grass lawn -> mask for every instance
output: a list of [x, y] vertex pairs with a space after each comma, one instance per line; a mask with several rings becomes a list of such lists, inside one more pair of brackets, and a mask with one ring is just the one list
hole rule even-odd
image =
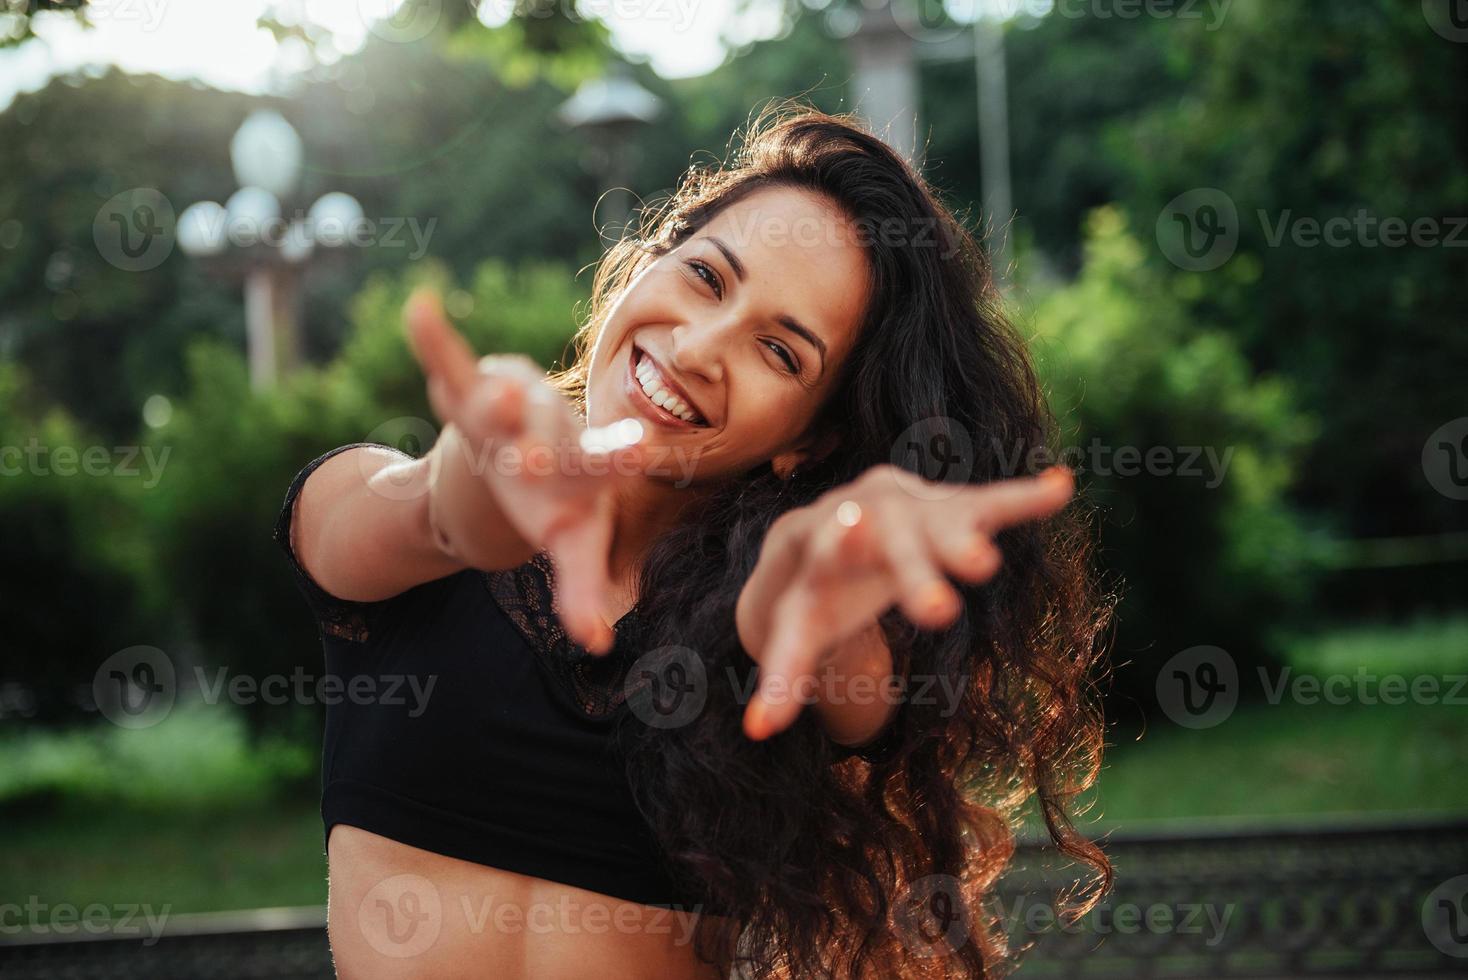
[[[179, 709], [151, 730], [30, 733], [0, 739], [0, 826], [0, 904], [36, 897], [47, 904], [166, 904], [173, 913], [324, 903], [326, 872], [317, 804], [309, 790], [316, 749], [281, 745], [249, 747], [237, 719], [219, 709]], [[1194, 818], [1255, 819], [1468, 811], [1468, 709], [1455, 705], [1299, 704], [1286, 698], [1279, 703], [1246, 702], [1218, 727], [1194, 732], [1160, 721], [1139, 741], [1112, 745], [1097, 791], [1098, 805], [1083, 823], [1089, 829], [1140, 827], [1149, 822]], [[1411, 627], [1358, 629], [1296, 641], [1291, 665], [1298, 672], [1353, 675], [1362, 665], [1378, 673], [1447, 675], [1468, 672], [1468, 620], [1427, 621]]]
[[[1301, 676], [1350, 679], [1330, 689], [1345, 703], [1302, 703], [1287, 695], [1247, 699], [1218, 727], [1188, 730], [1159, 717], [1141, 739], [1112, 745], [1097, 789], [1097, 806], [1090, 816], [1105, 826], [1124, 827], [1146, 821], [1204, 817], [1235, 818], [1468, 811], [1468, 704], [1468, 684], [1455, 692], [1453, 678], [1468, 675], [1468, 617], [1419, 620], [1405, 625], [1361, 626], [1287, 640], [1290, 673], [1244, 679], [1246, 692], [1285, 691]], [[1379, 696], [1386, 676], [1437, 678], [1436, 703], [1366, 704], [1359, 695]], [[1444, 703], [1454, 692], [1458, 703]]]
[[1098, 785], [1097, 807], [1090, 815], [1103, 825], [1122, 828], [1146, 821], [1204, 817], [1235, 818], [1435, 811], [1468, 812], [1468, 708], [1445, 706], [1255, 705], [1243, 706], [1218, 728], [1196, 731], [1172, 727], [1147, 734], [1138, 742], [1113, 746]]
[[47, 904], [146, 904], [175, 913], [325, 904], [326, 869], [317, 804], [307, 801], [271, 808], [226, 809], [216, 812], [189, 810], [153, 812], [117, 807], [95, 810], [66, 808], [56, 813], [5, 819], [5, 846], [0, 851], [0, 902], [24, 902], [32, 895]]
[[35, 898], [49, 905], [130, 904], [168, 905], [173, 913], [325, 903], [326, 871], [318, 806], [313, 790], [318, 749], [272, 742], [251, 747], [237, 715], [218, 706], [179, 706], [156, 727], [131, 731], [101, 724], [85, 730], [25, 733], [0, 740], [0, 816], [4, 845], [0, 850], [0, 904]]

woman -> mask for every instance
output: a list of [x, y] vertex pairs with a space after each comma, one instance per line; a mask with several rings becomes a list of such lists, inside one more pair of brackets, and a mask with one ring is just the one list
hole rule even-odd
[[981, 251], [918, 175], [857, 122], [796, 107], [766, 110], [724, 167], [690, 170], [669, 199], [602, 260], [570, 368], [547, 377], [523, 358], [475, 356], [427, 295], [409, 300], [408, 332], [443, 433], [420, 460], [367, 444], [342, 447], [309, 464], [290, 487], [276, 532], [320, 621], [328, 671], [365, 691], [422, 690], [420, 703], [346, 697], [327, 717], [323, 810], [331, 881], [330, 938], [342, 977], [858, 977], [991, 975], [1002, 962], [1003, 932], [981, 901], [1013, 851], [1009, 820], [1032, 798], [1059, 849], [1092, 865], [1103, 888], [1111, 872], [1099, 850], [1072, 828], [1067, 811], [1099, 766], [1101, 730], [1087, 687], [1107, 609], [1094, 592], [1067, 471], [1017, 477], [1011, 461], [1046, 447], [1051, 421], [1022, 344], [1000, 316]]

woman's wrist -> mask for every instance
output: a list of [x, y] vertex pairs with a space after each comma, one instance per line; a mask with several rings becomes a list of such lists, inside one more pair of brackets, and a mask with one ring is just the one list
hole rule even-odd
[[881, 734], [890, 723], [902, 696], [902, 680], [895, 675], [893, 657], [884, 631], [877, 620], [873, 620], [866, 628], [833, 645], [822, 658], [815, 675], [816, 684], [812, 706], [828, 735], [836, 742], [850, 746], [866, 744]]
[[461, 432], [451, 423], [442, 430], [439, 438], [426, 456], [428, 491], [424, 496], [423, 531], [426, 545], [461, 567], [491, 569], [515, 567], [529, 558], [535, 551], [514, 529], [500, 508], [485, 478], [469, 464], [469, 449]]

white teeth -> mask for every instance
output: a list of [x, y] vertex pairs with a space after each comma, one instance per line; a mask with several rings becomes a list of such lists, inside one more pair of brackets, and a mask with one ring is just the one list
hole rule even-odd
[[693, 423], [697, 418], [688, 405], [661, 384], [661, 378], [649, 361], [643, 360], [637, 366], [636, 373], [644, 392], [652, 402], [686, 421]]

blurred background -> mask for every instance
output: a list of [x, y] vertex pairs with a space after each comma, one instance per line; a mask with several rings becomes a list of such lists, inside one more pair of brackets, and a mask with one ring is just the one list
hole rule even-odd
[[325, 872], [319, 811], [320, 642], [270, 531], [291, 476], [324, 449], [366, 439], [421, 453], [436, 434], [399, 316], [413, 287], [433, 283], [476, 347], [558, 363], [590, 292], [591, 265], [639, 206], [665, 195], [689, 163], [722, 160], [733, 132], [771, 97], [800, 97], [827, 111], [858, 111], [921, 169], [1000, 261], [1012, 316], [1033, 341], [1073, 465], [1099, 511], [1102, 566], [1123, 594], [1105, 691], [1112, 743], [1084, 828], [1116, 842], [1118, 894], [1077, 932], [1031, 923], [1032, 882], [1065, 876], [1024, 851], [1003, 913], [1016, 941], [1037, 943], [1020, 975], [1406, 975], [1468, 971], [1468, 154], [1468, 5], [1459, 0], [921, 0], [231, 0], [0, 0], [0, 931], [0, 963], [19, 971], [87, 952], [93, 975], [121, 975], [144, 949], [269, 949], [296, 958], [256, 974], [207, 958], [219, 975], [322, 975]]

